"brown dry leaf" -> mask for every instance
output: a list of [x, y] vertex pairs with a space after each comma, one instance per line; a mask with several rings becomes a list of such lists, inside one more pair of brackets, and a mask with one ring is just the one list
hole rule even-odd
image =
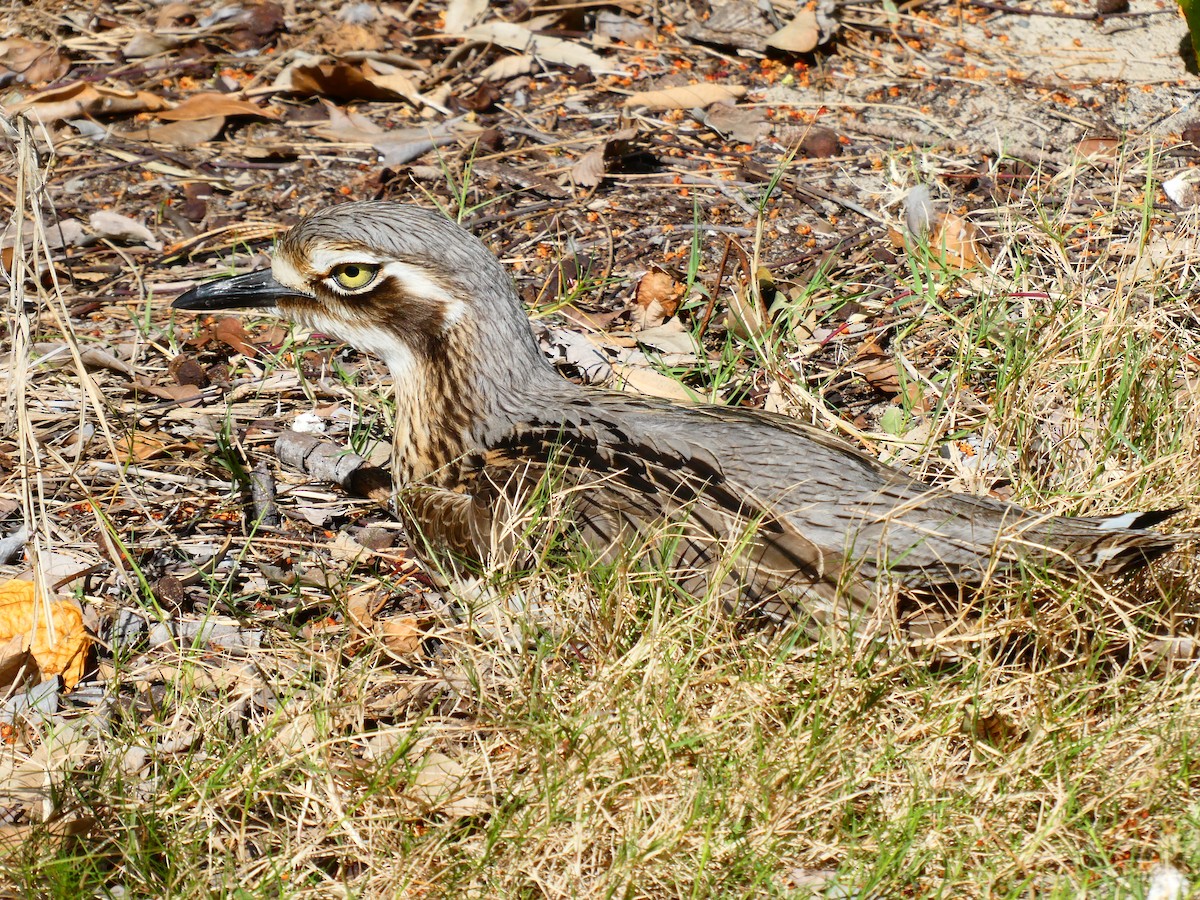
[[717, 103], [731, 103], [746, 94], [747, 88], [743, 86], [700, 83], [660, 90], [639, 92], [629, 95], [624, 102], [625, 107], [642, 107], [652, 111], [660, 111], [677, 109], [705, 108]]
[[466, 791], [471, 785], [467, 770], [453, 758], [436, 751], [431, 751], [423, 758], [421, 767], [415, 774], [410, 789], [411, 795], [426, 808], [452, 817], [463, 817], [485, 814], [493, 808], [491, 802], [483, 797], [466, 795]]
[[595, 187], [600, 184], [607, 170], [605, 159], [605, 152], [603, 147], [597, 147], [587, 152], [572, 166], [570, 173], [572, 181], [576, 184], [588, 188]]
[[178, 385], [193, 385], [199, 388], [207, 387], [210, 382], [208, 373], [203, 366], [193, 357], [187, 354], [179, 354], [168, 363], [168, 372]]
[[720, 134], [740, 143], [753, 144], [771, 132], [771, 124], [765, 119], [765, 111], [759, 108], [738, 107], [730, 103], [721, 102], [712, 105], [704, 118], [704, 124]]
[[384, 165], [394, 167], [409, 162], [433, 148], [457, 141], [458, 133], [453, 127], [459, 123], [458, 119], [426, 127], [385, 130], [376, 125], [364, 116], [355, 112], [346, 112], [327, 102], [322, 101], [329, 112], [329, 123], [314, 130], [315, 134], [335, 141], [367, 144], [380, 154]]
[[776, 294], [777, 289], [773, 275], [766, 267], [760, 266], [755, 274], [756, 285], [748, 283], [732, 289], [724, 322], [725, 327], [736, 336], [743, 340], [759, 339], [772, 328], [772, 321], [765, 308]]
[[748, 340], [760, 338], [770, 329], [770, 324], [763, 312], [759, 301], [749, 289], [739, 288], [731, 292], [724, 324], [729, 331], [742, 340]]
[[993, 264], [990, 255], [981, 242], [983, 238], [982, 230], [970, 222], [954, 214], [946, 213], [933, 228], [930, 235], [930, 245], [939, 255], [947, 266], [962, 269], [968, 269], [978, 266], [989, 267]]
[[882, 349], [873, 336], [869, 336], [859, 347], [852, 368], [866, 380], [869, 385], [882, 393], [892, 396], [900, 393], [902, 389], [899, 371], [891, 355]]
[[246, 116], [255, 116], [270, 119], [279, 118], [275, 113], [261, 108], [246, 100], [238, 99], [229, 95], [212, 92], [197, 93], [174, 107], [156, 113], [157, 118], [172, 121], [189, 121], [207, 119], [215, 117]]
[[687, 403], [694, 403], [696, 398], [677, 381], [654, 370], [638, 366], [617, 364], [613, 363], [612, 369], [618, 380], [618, 387], [625, 391], [665, 399], [681, 401]]
[[183, 452], [199, 451], [201, 448], [193, 442], [181, 440], [164, 435], [148, 432], [142, 429], [132, 436], [119, 436], [114, 443], [116, 450], [127, 458], [142, 462]]
[[371, 634], [374, 630], [376, 613], [382, 606], [384, 600], [375, 594], [359, 591], [348, 596], [346, 602], [346, 615], [353, 629], [362, 634]]
[[88, 115], [99, 116], [113, 116], [166, 109], [168, 105], [166, 100], [148, 91], [132, 91], [86, 83], [76, 83], [44, 91], [14, 105], [13, 111], [26, 114], [43, 122], [54, 122]]
[[274, 88], [294, 93], [348, 100], [364, 100], [384, 102], [407, 100], [415, 104], [424, 102], [414, 78], [391, 65], [363, 60], [359, 62], [301, 63], [288, 66], [275, 81]]
[[179, 121], [161, 125], [150, 126], [146, 128], [120, 132], [121, 137], [131, 140], [148, 143], [172, 146], [189, 147], [215, 140], [225, 125], [225, 117]]
[[374, 555], [373, 551], [357, 542], [353, 537], [343, 531], [338, 531], [333, 540], [327, 546], [332, 559], [351, 563]]
[[132, 380], [130, 386], [135, 392], [148, 394], [163, 400], [174, 401], [190, 405], [195, 405], [203, 395], [202, 389], [194, 385], [188, 384], [180, 384], [160, 385], [149, 382], [141, 375]]
[[1115, 137], [1091, 137], [1081, 140], [1075, 147], [1076, 152], [1080, 157], [1096, 161], [1115, 161], [1118, 155], [1119, 145], [1119, 139]]
[[31, 85], [40, 84], [57, 80], [65, 76], [70, 68], [70, 62], [68, 58], [51, 45], [30, 41], [17, 36], [0, 42], [0, 79], [6, 74], [11, 74], [15, 82]]
[[376, 630], [383, 644], [389, 652], [399, 655], [411, 655], [420, 650], [423, 634], [417, 619], [413, 617], [393, 617], [384, 619], [378, 622]]
[[241, 318], [230, 316], [218, 320], [212, 327], [212, 334], [215, 339], [225, 344], [242, 355], [253, 357], [258, 354], [258, 350], [250, 343]]
[[[81, 677], [90, 641], [83, 624], [82, 611], [74, 601], [53, 600], [46, 604], [38, 600], [36, 587], [32, 581], [11, 580], [0, 584], [0, 642], [8, 642], [17, 636], [30, 649], [44, 678], [60, 674], [67, 690], [73, 688]], [[44, 618], [49, 612], [50, 624]]]
[[679, 318], [673, 318], [659, 325], [644, 329], [635, 333], [635, 340], [639, 347], [652, 350], [664, 365], [692, 365], [703, 354], [703, 350], [690, 330], [686, 328]]
[[671, 275], [660, 269], [654, 269], [642, 277], [637, 286], [633, 315], [633, 321], [635, 329], [645, 329], [660, 325], [666, 320], [675, 315], [684, 291], [684, 286], [675, 280]]
[[575, 184], [586, 187], [594, 187], [602, 181], [604, 176], [615, 163], [633, 152], [634, 142], [638, 132], [636, 128], [626, 128], [618, 131], [605, 139], [601, 146], [589, 151], [575, 163], [571, 170], [571, 176]]
[[815, 11], [803, 8], [790, 23], [767, 38], [765, 43], [769, 47], [792, 53], [809, 53], [819, 45], [821, 34]]

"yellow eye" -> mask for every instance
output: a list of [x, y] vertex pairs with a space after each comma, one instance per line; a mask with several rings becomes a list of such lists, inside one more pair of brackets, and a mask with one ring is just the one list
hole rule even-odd
[[335, 266], [330, 273], [338, 285], [347, 290], [356, 290], [366, 287], [374, 280], [379, 270], [379, 266], [361, 263], [349, 263]]

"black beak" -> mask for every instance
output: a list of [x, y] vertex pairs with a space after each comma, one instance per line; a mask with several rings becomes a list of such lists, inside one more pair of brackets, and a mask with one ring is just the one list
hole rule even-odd
[[291, 297], [310, 297], [311, 295], [286, 287], [275, 280], [270, 269], [262, 269], [246, 274], [219, 279], [197, 286], [178, 297], [171, 306], [175, 309], [207, 311], [242, 308], [275, 307], [280, 299]]

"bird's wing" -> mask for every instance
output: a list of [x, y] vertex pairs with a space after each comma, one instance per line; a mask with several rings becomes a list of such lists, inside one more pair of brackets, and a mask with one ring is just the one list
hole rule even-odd
[[[716, 587], [730, 607], [750, 607], [775, 618], [795, 619], [797, 601], [808, 615], [818, 618], [862, 612], [870, 603], [870, 592], [849, 576], [841, 549], [820, 546], [753, 496], [730, 482], [712, 454], [652, 431], [622, 428], [620, 419], [593, 412], [566, 421], [520, 423], [463, 468], [476, 508], [490, 508], [517, 519], [551, 494], [558, 500], [551, 517], [571, 530], [600, 557], [609, 558], [637, 537], [654, 548], [654, 559], [680, 586], [694, 594]], [[494, 553], [496, 534], [513, 536], [513, 526], [490, 522]], [[485, 530], [474, 525], [473, 535]]]

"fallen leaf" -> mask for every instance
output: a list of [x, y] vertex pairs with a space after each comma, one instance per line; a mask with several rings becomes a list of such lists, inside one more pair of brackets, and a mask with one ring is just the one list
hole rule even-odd
[[488, 9], [488, 0], [450, 0], [446, 8], [443, 31], [448, 34], [455, 34], [469, 28], [477, 22]]
[[942, 218], [930, 235], [930, 245], [948, 267], [968, 269], [978, 266], [989, 267], [993, 264], [990, 255], [982, 244], [983, 232], [977, 225], [948, 212]]
[[410, 617], [393, 617], [381, 620], [377, 624], [377, 631], [382, 642], [389, 652], [400, 655], [411, 655], [420, 650], [423, 634], [416, 618]]
[[147, 91], [134, 91], [77, 82], [72, 84], [44, 91], [16, 104], [12, 108], [13, 112], [24, 113], [43, 122], [53, 122], [87, 116], [114, 116], [165, 109], [169, 104], [162, 97]]
[[491, 21], [460, 32], [458, 36], [498, 45], [518, 52], [530, 54], [546, 63], [563, 65], [572, 67], [585, 66], [594, 73], [622, 75], [624, 71], [610, 63], [599, 55], [577, 43], [535, 32], [519, 24], [499, 21]]
[[821, 35], [815, 10], [802, 9], [790, 23], [767, 38], [765, 42], [768, 47], [792, 53], [809, 53], [819, 45]]
[[769, 332], [772, 326], [772, 321], [766, 310], [777, 292], [772, 273], [764, 267], [760, 267], [755, 274], [756, 284], [747, 283], [732, 289], [724, 322], [725, 327], [736, 336], [743, 340], [754, 340], [762, 337]]
[[89, 224], [97, 238], [117, 243], [142, 244], [160, 251], [163, 245], [146, 226], [129, 217], [107, 210], [99, 210], [89, 215]]
[[435, 125], [386, 131], [356, 112], [347, 112], [326, 102], [329, 118], [329, 123], [313, 130], [318, 135], [335, 141], [366, 144], [372, 147], [381, 155], [383, 164], [390, 167], [402, 165], [437, 147], [452, 143], [458, 139], [458, 132], [454, 129], [461, 121], [461, 117]]
[[40, 84], [57, 80], [65, 76], [70, 68], [70, 60], [52, 45], [31, 41], [17, 36], [0, 42], [0, 85], [10, 80], [29, 85]]
[[1074, 149], [1079, 156], [1089, 160], [1106, 162], [1115, 161], [1118, 155], [1119, 141], [1116, 137], [1091, 137], [1081, 140]]
[[636, 329], [651, 328], [660, 325], [667, 319], [675, 315], [685, 288], [669, 274], [659, 269], [654, 269], [644, 275], [638, 283], [633, 311], [633, 322]]
[[485, 81], [504, 81], [532, 72], [535, 60], [531, 54], [519, 54], [510, 56], [502, 57], [485, 68], [480, 74]]
[[[947, 266], [960, 269], [968, 269], [978, 266], [989, 267], [993, 264], [990, 255], [982, 243], [984, 232], [972, 223], [954, 214], [940, 211], [932, 199], [929, 189], [924, 185], [918, 185], [905, 197], [904, 206], [905, 224], [910, 235], [917, 240], [927, 239], [929, 247]], [[889, 232], [889, 236], [894, 244], [898, 238], [902, 247], [904, 243], [903, 236]]]
[[149, 383], [140, 376], [131, 381], [130, 386], [135, 392], [148, 394], [163, 400], [174, 401], [189, 405], [195, 405], [203, 395], [201, 388], [190, 384], [182, 384], [160, 385]]
[[257, 356], [258, 350], [249, 342], [243, 322], [239, 317], [229, 316], [219, 319], [212, 328], [213, 337], [242, 355], [252, 357]]
[[[332, 56], [338, 57], [355, 52], [372, 51], [383, 51], [388, 45], [385, 36], [381, 34], [377, 26], [369, 26], [355, 22], [343, 22], [330, 31], [320, 33], [320, 48]], [[341, 7], [342, 11], [354, 7]]]
[[869, 336], [858, 349], [851, 369], [863, 377], [871, 387], [892, 397], [902, 391], [900, 373], [892, 356], [881, 348], [873, 336]]
[[194, 4], [176, 1], [167, 3], [159, 9], [155, 21], [156, 28], [160, 30], [192, 26], [196, 22]]
[[[62, 785], [70, 778], [70, 773], [94, 746], [94, 737], [87, 736], [85, 729], [62, 728], [43, 736], [43, 740], [29, 751], [13, 750], [0, 756], [0, 804], [9, 811], [10, 816], [27, 814], [33, 821], [44, 822], [53, 815], [63, 811], [61, 796]], [[51, 826], [51, 834], [73, 833], [72, 820], [55, 820]], [[45, 830], [39, 827], [39, 836]]]
[[130, 140], [161, 145], [185, 147], [196, 146], [216, 139], [225, 125], [225, 117], [216, 117], [205, 119], [176, 121], [163, 125], [153, 125], [146, 128], [119, 132], [121, 137]]
[[414, 774], [409, 789], [410, 795], [431, 812], [437, 812], [453, 817], [464, 817], [484, 814], [491, 810], [492, 804], [485, 797], [470, 795], [469, 791], [473, 784], [466, 769], [454, 759], [437, 751], [431, 751], [422, 759], [420, 767]]
[[706, 108], [716, 103], [731, 102], [745, 95], [747, 91], [747, 87], [736, 85], [722, 85], [707, 83], [674, 87], [660, 90], [637, 92], [628, 96], [624, 102], [625, 107], [642, 107], [652, 111], [661, 111], [677, 109]]
[[588, 188], [595, 187], [600, 184], [607, 170], [604, 148], [598, 147], [589, 151], [577, 160], [570, 170], [571, 180], [576, 184]]
[[[350, 595], [346, 601], [346, 615], [352, 627], [363, 634], [371, 633], [375, 624], [375, 614], [382, 607], [383, 599], [373, 593], [358, 591]], [[356, 545], [361, 553], [361, 546], [356, 544]]]
[[759, 108], [738, 107], [730, 103], [720, 102], [710, 106], [704, 118], [704, 124], [720, 134], [741, 143], [753, 144], [771, 132], [771, 124], [765, 120], [765, 111]]
[[696, 397], [677, 381], [656, 371], [638, 366], [613, 364], [612, 368], [618, 380], [619, 389], [649, 396], [691, 403], [695, 403]]
[[692, 332], [678, 319], [672, 319], [662, 324], [636, 332], [635, 339], [640, 346], [650, 348], [659, 354], [661, 361], [669, 365], [693, 364], [703, 351]]
[[805, 158], [826, 158], [840, 156], [842, 152], [842, 146], [838, 134], [830, 129], [816, 126], [807, 129], [799, 144], [799, 151]]
[[178, 354], [168, 364], [168, 372], [178, 385], [193, 385], [199, 388], [207, 387], [210, 379], [206, 370], [195, 358], [187, 354]]
[[598, 9], [595, 14], [595, 32], [598, 36], [632, 46], [639, 41], [653, 42], [657, 35], [656, 29], [650, 25], [614, 10]]
[[236, 98], [229, 95], [212, 92], [196, 93], [176, 106], [156, 113], [157, 118], [169, 121], [186, 121], [207, 119], [213, 117], [252, 116], [270, 119], [279, 118], [276, 114], [268, 110], [263, 109], [248, 101]]
[[362, 558], [373, 555], [372, 551], [360, 544], [343, 531], [338, 531], [333, 540], [328, 546], [330, 555], [333, 559], [347, 562], [355, 562]]
[[328, 62], [297, 62], [286, 67], [276, 78], [273, 87], [280, 91], [346, 100], [363, 100], [385, 102], [405, 100], [418, 105], [428, 102], [420, 93], [415, 77], [395, 67], [382, 62], [364, 60], [353, 62], [346, 61]]
[[613, 377], [613, 366], [604, 348], [587, 336], [574, 329], [558, 328], [549, 328], [541, 335], [547, 346], [548, 355], [554, 363], [576, 370], [585, 384], [604, 384]]
[[24, 634], [17, 634], [12, 637], [0, 647], [0, 685], [7, 692], [33, 671], [37, 664]]
[[200, 451], [200, 447], [193, 443], [149, 432], [143, 429], [134, 433], [132, 437], [123, 435], [115, 439], [114, 444], [117, 451], [129, 459], [139, 462], [176, 455], [182, 452]]
[[57, 600], [42, 603], [37, 596], [37, 589], [33, 581], [11, 580], [0, 584], [0, 643], [6, 644], [18, 637], [31, 652], [44, 679], [59, 674], [68, 690], [77, 684], [82, 675], [86, 655], [90, 642], [83, 624], [82, 612], [75, 601]]
[[711, 4], [711, 14], [705, 21], [694, 18], [681, 32], [687, 37], [710, 43], [761, 52], [765, 50], [765, 39], [776, 30], [766, 12], [770, 7], [753, 0], [723, 0]]
[[1162, 182], [1162, 187], [1169, 199], [1177, 206], [1183, 208], [1188, 208], [1200, 205], [1200, 189], [1190, 169]]
[[622, 160], [636, 152], [634, 140], [637, 136], [637, 129], [627, 128], [618, 131], [605, 139], [602, 145], [589, 151], [575, 163], [571, 170], [571, 177], [576, 184], [586, 187], [596, 187], [607, 173], [620, 164]]

